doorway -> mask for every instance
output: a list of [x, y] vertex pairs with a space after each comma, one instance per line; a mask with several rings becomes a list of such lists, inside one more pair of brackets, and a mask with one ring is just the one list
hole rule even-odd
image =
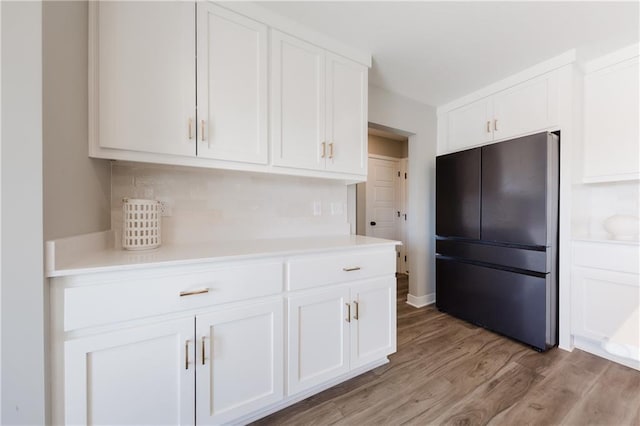
[[356, 234], [401, 241], [402, 245], [397, 247], [397, 273], [409, 274], [406, 231], [407, 209], [407, 190], [408, 138], [385, 130], [369, 128], [368, 148], [369, 152], [367, 181], [356, 186]]

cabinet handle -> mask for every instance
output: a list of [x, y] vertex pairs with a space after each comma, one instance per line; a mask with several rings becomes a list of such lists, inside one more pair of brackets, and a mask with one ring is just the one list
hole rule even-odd
[[498, 131], [497, 122], [499, 121], [496, 119], [494, 119], [494, 131]]
[[355, 314], [353, 318], [356, 320], [359, 320], [359, 303], [356, 301], [354, 301], [355, 309]]
[[345, 304], [347, 308], [347, 315], [345, 319], [346, 321], [350, 323], [351, 321], [351, 305], [349, 303], [345, 303]]
[[192, 130], [193, 122], [192, 118], [189, 118], [188, 123], [188, 136], [189, 140], [192, 140], [193, 138], [193, 132]]
[[325, 158], [326, 154], [326, 142], [322, 142], [322, 151], [321, 158]]
[[188, 370], [189, 368], [189, 346], [190, 340], [186, 340], [185, 343], [185, 369]]
[[347, 272], [360, 270], [362, 268], [358, 266], [354, 266], [356, 267], [347, 267], [343, 268], [343, 271]]
[[184, 291], [180, 292], [179, 296], [181, 297], [195, 295], [208, 293], [211, 290], [208, 288], [202, 288], [204, 289], [200, 289], [189, 291]]
[[492, 122], [488, 121], [486, 123], [486, 129], [487, 133], [491, 133], [491, 123]]
[[334, 143], [332, 142], [333, 143], [329, 143], [329, 158], [332, 159], [333, 159], [334, 155], [334, 148], [333, 150]]
[[201, 141], [204, 142], [205, 140], [205, 120], [201, 120]]
[[201, 349], [202, 365], [205, 365], [205, 342], [206, 336], [202, 336], [201, 341]]

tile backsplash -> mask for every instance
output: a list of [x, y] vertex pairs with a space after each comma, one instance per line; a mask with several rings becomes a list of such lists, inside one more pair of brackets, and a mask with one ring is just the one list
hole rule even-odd
[[126, 197], [156, 199], [164, 202], [170, 211], [170, 216], [162, 217], [162, 243], [190, 243], [214, 241], [297, 237], [348, 234], [350, 229], [347, 219], [347, 187], [343, 182], [330, 180], [230, 171], [132, 163], [114, 163], [112, 167], [111, 223], [119, 241], [122, 230], [122, 199]]

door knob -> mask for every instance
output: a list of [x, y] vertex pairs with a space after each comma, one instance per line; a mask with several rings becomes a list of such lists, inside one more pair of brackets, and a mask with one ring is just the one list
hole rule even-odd
[[375, 226], [376, 224], [376, 222], [375, 221], [371, 221], [370, 224], [371, 226]]

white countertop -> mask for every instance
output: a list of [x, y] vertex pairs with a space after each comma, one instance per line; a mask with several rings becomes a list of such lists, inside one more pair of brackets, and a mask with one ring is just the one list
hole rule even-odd
[[46, 276], [51, 277], [139, 269], [157, 266], [170, 266], [256, 258], [264, 256], [281, 256], [328, 251], [360, 247], [393, 246], [402, 244], [396, 241], [353, 235], [319, 237], [236, 241], [228, 241], [178, 245], [164, 244], [156, 249], [137, 251], [130, 251], [112, 247], [113, 239], [109, 232], [104, 232], [46, 242]]

